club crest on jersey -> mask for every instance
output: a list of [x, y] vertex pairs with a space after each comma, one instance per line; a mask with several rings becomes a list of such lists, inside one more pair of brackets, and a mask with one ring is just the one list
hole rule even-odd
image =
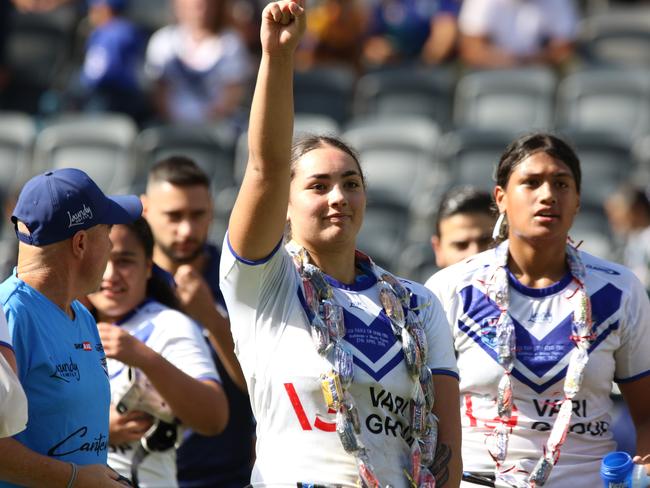
[[480, 338], [481, 342], [492, 349], [496, 348], [496, 326], [500, 317], [489, 317], [482, 320], [481, 325], [480, 334]]
[[82, 209], [81, 209], [76, 212], [72, 213], [69, 211], [67, 212], [69, 219], [69, 228], [76, 226], [83, 225], [87, 221], [93, 219], [93, 213], [91, 209], [84, 204]]

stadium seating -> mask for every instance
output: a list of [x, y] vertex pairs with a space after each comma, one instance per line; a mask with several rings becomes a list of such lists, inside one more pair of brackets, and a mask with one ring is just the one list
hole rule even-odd
[[9, 192], [13, 190], [31, 175], [32, 169], [32, 147], [36, 133], [36, 127], [32, 117], [24, 113], [14, 112], [0, 112], [0, 198], [5, 196]]
[[35, 145], [34, 160], [34, 171], [43, 171], [50, 168], [77, 167], [87, 172], [105, 192], [119, 192], [127, 190], [133, 182], [136, 174], [136, 169], [131, 159], [131, 147], [137, 131], [135, 125], [131, 119], [123, 115], [115, 114], [73, 115], [62, 117], [52, 122], [38, 134]]
[[183, 155], [193, 160], [206, 172], [212, 183], [213, 191], [217, 192], [234, 184], [233, 171], [234, 143], [235, 139], [234, 135], [227, 127], [218, 125], [180, 126], [173, 125], [145, 129], [137, 136], [134, 146], [134, 156], [138, 169], [138, 184], [143, 186], [148, 171], [157, 161], [173, 155]]
[[419, 117], [398, 117], [357, 120], [343, 133], [343, 139], [350, 143], [359, 153], [370, 190], [384, 195], [408, 207], [414, 196], [433, 181], [437, 181], [443, 184], [448, 180], [445, 166], [438, 164], [435, 152], [440, 134], [436, 124], [428, 119]]
[[368, 117], [421, 116], [428, 117], [444, 129], [451, 127], [451, 104], [454, 81], [453, 73], [449, 69], [412, 68], [381, 71], [370, 73], [363, 76], [358, 81], [355, 96], [354, 109], [356, 117]]
[[594, 130], [613, 133], [631, 139], [650, 131], [650, 69], [599, 68], [580, 71], [566, 77], [560, 84], [558, 92], [557, 126], [577, 130]]
[[553, 122], [553, 106], [556, 83], [556, 76], [550, 68], [536, 67], [511, 69], [478, 71], [467, 74], [458, 81], [455, 94], [454, 119], [456, 127], [482, 129], [523, 131], [537, 129], [549, 129]]
[[296, 72], [294, 78], [294, 101], [295, 111], [300, 113], [325, 115], [333, 119], [339, 124], [345, 123], [350, 117], [354, 83], [356, 74], [348, 68], [338, 67], [320, 67], [301, 72]]

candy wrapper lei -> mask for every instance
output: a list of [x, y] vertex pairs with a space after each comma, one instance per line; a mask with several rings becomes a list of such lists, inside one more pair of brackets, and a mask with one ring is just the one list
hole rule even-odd
[[[348, 389], [354, 380], [353, 367], [353, 357], [344, 344], [345, 328], [343, 308], [335, 302], [333, 290], [318, 267], [313, 265], [305, 249], [291, 243], [288, 247], [301, 278], [304, 297], [311, 312], [310, 321], [310, 331], [316, 351], [322, 356], [332, 358], [333, 368], [321, 375], [321, 385], [326, 406], [336, 411], [336, 431], [345, 451], [355, 456], [359, 475], [358, 484], [364, 488], [383, 488], [370, 459], [371, 454], [362, 441], [358, 410]], [[434, 392], [432, 375], [426, 365], [428, 349], [426, 334], [417, 314], [411, 307], [411, 293], [392, 275], [379, 271], [369, 257], [357, 251], [356, 263], [376, 276], [379, 289], [380, 302], [384, 312], [391, 322], [393, 332], [402, 345], [406, 366], [413, 383], [413, 390], [409, 408], [411, 433], [414, 439], [410, 452], [410, 465], [403, 470], [410, 485], [415, 488], [435, 488], [435, 479], [428, 469], [433, 463], [437, 443], [438, 419], [430, 412], [434, 402]]]
[[584, 285], [586, 272], [578, 251], [572, 245], [567, 245], [567, 263], [578, 289], [572, 299], [574, 306], [571, 340], [575, 343], [575, 348], [571, 353], [563, 388], [565, 397], [561, 402], [559, 412], [539, 459], [526, 481], [522, 481], [513, 476], [513, 467], [505, 467], [509, 439], [512, 429], [509, 424], [512, 415], [514, 399], [511, 374], [516, 358], [516, 337], [513, 323], [509, 313], [509, 290], [507, 266], [508, 254], [507, 242], [496, 248], [497, 258], [497, 266], [488, 287], [488, 296], [494, 301], [501, 311], [496, 327], [496, 350], [498, 363], [504, 368], [504, 374], [499, 383], [497, 391], [497, 410], [499, 422], [487, 440], [488, 449], [496, 464], [495, 473], [497, 479], [512, 486], [521, 487], [535, 487], [544, 485], [560, 455], [561, 448], [565, 441], [570, 425], [572, 414], [572, 400], [580, 390], [588, 357], [588, 351], [593, 338], [590, 300]]

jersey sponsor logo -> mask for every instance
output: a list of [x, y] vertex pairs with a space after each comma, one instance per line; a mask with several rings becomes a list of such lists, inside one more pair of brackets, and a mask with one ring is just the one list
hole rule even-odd
[[[334, 432], [336, 429], [336, 423], [325, 419], [321, 415], [316, 414], [313, 424], [313, 428], [308, 418], [304, 408], [293, 383], [285, 383], [284, 386], [292, 406], [303, 431], [311, 431], [314, 428], [326, 432]], [[328, 414], [336, 414], [336, 410], [328, 409]]]
[[87, 452], [94, 453], [98, 456], [108, 448], [108, 437], [101, 433], [91, 439], [87, 439], [88, 431], [88, 427], [84, 426], [73, 432], [50, 448], [47, 453], [50, 457], [60, 457], [72, 454], [78, 452]]
[[69, 224], [68, 228], [82, 225], [93, 218], [93, 213], [91, 209], [84, 204], [83, 203], [83, 208], [73, 213], [69, 211], [67, 212], [69, 219]]
[[75, 343], [74, 346], [75, 350], [93, 351], [92, 350], [92, 346], [90, 342], [85, 341], [81, 343]]
[[[579, 421], [570, 425], [569, 432], [580, 434], [588, 434], [592, 436], [603, 436], [609, 431], [610, 423], [603, 420], [586, 421], [588, 401], [585, 399], [580, 400], [572, 400], [572, 406], [573, 418]], [[533, 404], [540, 420], [533, 422], [531, 428], [540, 431], [548, 431], [552, 429], [554, 418], [560, 410], [561, 399], [545, 399], [543, 400], [533, 399]], [[548, 417], [548, 421], [543, 419]]]
[[68, 383], [72, 380], [80, 381], [80, 371], [78, 366], [70, 356], [69, 361], [55, 364], [55, 371], [49, 377], [60, 380]]
[[383, 434], [387, 436], [402, 437], [410, 446], [413, 440], [410, 434], [410, 426], [394, 416], [400, 415], [405, 419], [408, 413], [407, 410], [410, 404], [409, 400], [383, 389], [376, 389], [370, 386], [369, 391], [372, 405], [376, 408], [381, 408], [386, 413], [383, 416], [376, 413], [372, 413], [365, 418], [364, 423], [369, 432], [376, 434]]
[[528, 320], [529, 323], [538, 324], [551, 324], [553, 321], [553, 316], [550, 311], [539, 311], [537, 312], [532, 312]]

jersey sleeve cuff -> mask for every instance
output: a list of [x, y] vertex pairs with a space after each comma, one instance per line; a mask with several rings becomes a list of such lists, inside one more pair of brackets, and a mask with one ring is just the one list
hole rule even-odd
[[209, 381], [213, 382], [219, 385], [223, 385], [221, 379], [214, 376], [200, 376], [195, 378], [197, 380], [202, 382]]
[[275, 247], [267, 257], [257, 260], [250, 260], [242, 257], [237, 254], [233, 249], [229, 240], [229, 236], [227, 234], [226, 241], [230, 252], [235, 258], [235, 259], [247, 265], [254, 266], [261, 265], [267, 263], [277, 252], [280, 248], [283, 242], [282, 238]]
[[456, 372], [452, 370], [442, 369], [430, 369], [432, 375], [443, 375], [450, 376], [454, 378], [459, 381], [460, 381], [459, 374]]
[[650, 370], [646, 371], [628, 378], [614, 378], [614, 382], [621, 384], [629, 383], [650, 375]]
[[15, 353], [15, 351], [12, 345], [12, 344], [2, 341], [0, 341], [0, 346], [6, 347], [7, 348], [13, 352]]

